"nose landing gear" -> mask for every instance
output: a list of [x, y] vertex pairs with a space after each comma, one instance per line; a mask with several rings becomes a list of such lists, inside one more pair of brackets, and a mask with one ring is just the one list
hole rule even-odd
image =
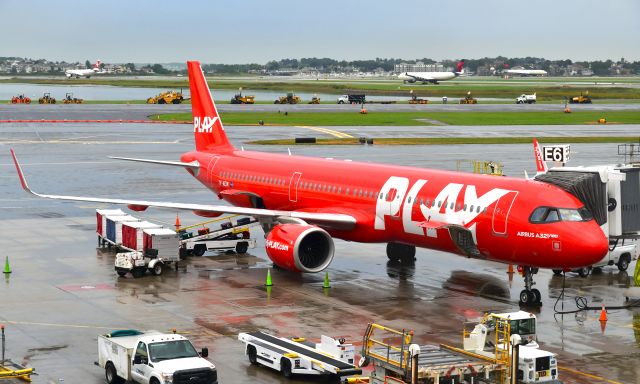
[[532, 286], [536, 284], [533, 280], [533, 275], [538, 272], [538, 268], [531, 267], [527, 266], [523, 266], [522, 269], [524, 277], [525, 289], [520, 292], [520, 305], [533, 306], [541, 306], [541, 295], [540, 291], [536, 289], [532, 289]]

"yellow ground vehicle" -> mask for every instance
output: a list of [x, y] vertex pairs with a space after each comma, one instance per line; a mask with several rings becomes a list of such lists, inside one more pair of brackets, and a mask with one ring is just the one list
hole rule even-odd
[[576, 104], [588, 104], [592, 103], [592, 101], [588, 94], [584, 95], [581, 93], [580, 95], [575, 97], [571, 97], [569, 100], [569, 103]]
[[63, 103], [66, 104], [80, 104], [84, 102], [84, 100], [79, 98], [75, 98], [73, 97], [73, 93], [66, 93], [64, 100], [63, 98]]
[[50, 93], [44, 93], [43, 97], [39, 98], [39, 104], [56, 104], [56, 100], [55, 98], [50, 96]]
[[297, 96], [293, 93], [287, 93], [287, 95], [281, 97], [274, 101], [274, 104], [298, 104], [302, 102], [301, 98]]
[[179, 91], [166, 91], [154, 96], [147, 99], [147, 104], [180, 104], [184, 101], [184, 97], [182, 91], [178, 92]]
[[468, 92], [464, 99], [460, 99], [459, 103], [462, 104], [477, 104], [477, 99], [473, 98], [471, 94], [471, 92]]
[[313, 96], [311, 102], [310, 100], [309, 104], [320, 104], [320, 98], [316, 96]]
[[243, 96], [241, 92], [239, 93], [234, 95], [234, 96], [231, 100], [231, 104], [254, 104], [255, 102], [255, 95]]
[[417, 96], [413, 95], [412, 94], [412, 98], [409, 100], [409, 104], [428, 104], [429, 101], [426, 99], [418, 98]]

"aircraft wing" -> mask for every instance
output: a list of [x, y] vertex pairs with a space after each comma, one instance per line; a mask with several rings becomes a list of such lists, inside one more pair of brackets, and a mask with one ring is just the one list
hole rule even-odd
[[275, 210], [218, 205], [164, 202], [92, 197], [40, 194], [30, 189], [25, 178], [20, 165], [12, 148], [11, 154], [22, 186], [24, 190], [38, 197], [58, 200], [75, 201], [127, 205], [138, 210], [143, 210], [149, 207], [165, 208], [198, 212], [224, 213], [245, 215], [261, 218], [292, 218], [302, 220], [311, 224], [315, 224], [322, 227], [340, 230], [352, 230], [357, 221], [356, 218], [350, 215], [337, 213], [324, 213], [293, 211]]

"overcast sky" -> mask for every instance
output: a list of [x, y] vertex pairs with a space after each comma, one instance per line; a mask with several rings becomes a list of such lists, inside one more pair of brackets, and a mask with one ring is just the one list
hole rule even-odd
[[324, 57], [349, 60], [381, 57], [450, 59], [493, 57], [499, 55], [514, 57], [532, 56], [553, 59], [591, 60], [614, 59], [640, 60], [640, 0], [480, 0], [435, 1], [321, 0], [312, 1], [244, 0], [213, 1], [114, 0], [104, 1], [82, 0], [32, 1], [0, 0], [0, 55], [73, 61], [100, 59], [106, 62], [174, 62], [196, 59], [208, 63], [262, 63], [283, 58]]

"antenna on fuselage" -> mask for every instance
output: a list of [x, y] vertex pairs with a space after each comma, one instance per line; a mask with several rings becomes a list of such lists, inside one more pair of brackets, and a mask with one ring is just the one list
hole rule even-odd
[[291, 156], [292, 155], [290, 149], [291, 148], [287, 148], [288, 152], [288, 155]]

